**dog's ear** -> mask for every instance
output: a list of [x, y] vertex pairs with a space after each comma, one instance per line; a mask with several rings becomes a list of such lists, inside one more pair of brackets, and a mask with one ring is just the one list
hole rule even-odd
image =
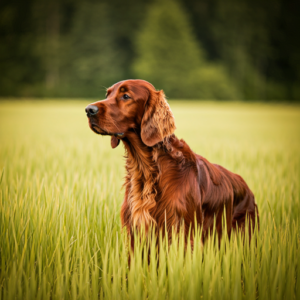
[[141, 124], [141, 138], [145, 145], [151, 147], [160, 142], [166, 137], [170, 136], [176, 129], [174, 116], [167, 102], [163, 91], [157, 91], [151, 90], [150, 95], [147, 102], [146, 101], [145, 110]]

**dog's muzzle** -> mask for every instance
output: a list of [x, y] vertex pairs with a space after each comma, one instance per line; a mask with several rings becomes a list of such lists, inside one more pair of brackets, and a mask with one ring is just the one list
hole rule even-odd
[[88, 117], [90, 117], [97, 114], [99, 110], [97, 106], [93, 105], [88, 105], [85, 109], [87, 116]]

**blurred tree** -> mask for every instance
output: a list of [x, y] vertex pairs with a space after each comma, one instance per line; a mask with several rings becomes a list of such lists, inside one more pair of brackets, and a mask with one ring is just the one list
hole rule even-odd
[[266, 15], [268, 12], [268, 8], [262, 9], [264, 5], [261, 1], [255, 0], [251, 4], [247, 1], [229, 0], [225, 3], [219, 0], [217, 0], [217, 6], [215, 12], [216, 17], [212, 27], [213, 36], [217, 40], [219, 56], [226, 65], [230, 75], [241, 89], [242, 93], [244, 99], [266, 99], [266, 79], [264, 70], [266, 61], [266, 55], [270, 54], [267, 28], [264, 22], [267, 20]]
[[[104, 94], [105, 87], [110, 86], [113, 81], [124, 79], [124, 74], [122, 64], [124, 58], [120, 50], [115, 41], [115, 36], [113, 30], [112, 21], [109, 16], [109, 5], [104, 2], [89, 0], [84, 2], [78, 1], [71, 2], [68, 0], [56, 0], [44, 3], [37, 0], [34, 6], [34, 15], [36, 19], [35, 23], [40, 25], [36, 31], [37, 40], [36, 45], [36, 51], [41, 60], [43, 68], [45, 84], [40, 87], [41, 94], [48, 96], [89, 97], [97, 97]], [[46, 15], [47, 19], [41, 18]]]
[[147, 5], [153, 1], [151, 0], [145, 0], [141, 1], [135, 0], [105, 0], [109, 11], [110, 29], [110, 33], [113, 35], [116, 47], [122, 56], [122, 63], [121, 67], [124, 74], [124, 78], [132, 78], [132, 63], [135, 58], [135, 38], [138, 31], [146, 13]]
[[51, 1], [45, 1], [31, 0], [31, 22], [33, 27], [32, 32], [35, 38], [32, 48], [39, 62], [39, 66], [41, 69], [41, 75], [39, 84], [35, 87], [40, 95], [59, 95], [54, 92], [59, 90], [61, 81], [60, 74], [62, 59], [61, 54], [63, 51], [63, 47], [62, 43], [63, 39], [63, 35], [61, 27], [64, 20], [63, 9], [66, 4], [66, 1], [55, 0]]
[[1, 72], [0, 81], [0, 95], [26, 95], [27, 91], [40, 80], [40, 66], [39, 61], [34, 52], [35, 37], [33, 33], [33, 25], [31, 21], [31, 9], [30, 2], [20, 2], [16, 0], [6, 1], [5, 0], [0, 2], [0, 68]]
[[208, 65], [205, 60], [204, 52], [195, 38], [186, 13], [180, 3], [174, 0], [165, 0], [161, 1], [156, 1], [150, 6], [143, 25], [136, 39], [136, 47], [137, 57], [133, 65], [133, 69], [137, 77], [151, 81], [158, 88], [163, 88], [167, 96], [178, 98], [201, 98], [230, 99], [238, 97], [238, 93], [233, 83], [229, 81], [223, 68], [217, 65]]
[[295, 0], [268, 0], [264, 1], [254, 0], [229, 0], [225, 2], [220, 0], [203, 0], [199, 1], [185, 0], [185, 4], [191, 17], [191, 21], [195, 30], [198, 40], [201, 40], [208, 54], [208, 58], [213, 61], [222, 60], [231, 77], [237, 84], [241, 90], [243, 99], [281, 99], [300, 100], [300, 40], [297, 36], [300, 24], [297, 12], [300, 8], [300, 2]]
[[63, 71], [64, 89], [66, 94], [74, 96], [79, 95], [93, 97], [104, 95], [105, 87], [108, 87], [116, 81], [124, 79], [124, 67], [123, 69], [124, 56], [121, 48], [117, 46], [112, 24], [113, 20], [109, 18], [108, 4], [97, 1], [83, 1], [76, 4], [70, 32], [68, 36], [65, 40], [65, 50]]
[[300, 1], [294, 0], [243, 0], [229, 0], [225, 2], [220, 0], [160, 0], [148, 0], [144, 1], [132, 0], [88, 0], [84, 1], [76, 0], [1, 0], [0, 5], [0, 96], [41, 96], [92, 97], [101, 95], [103, 86], [108, 86], [119, 80], [136, 76], [147, 79], [152, 82], [159, 88], [163, 88], [168, 96], [177, 98], [254, 99], [272, 100], [276, 99], [300, 101], [300, 41], [298, 37]]

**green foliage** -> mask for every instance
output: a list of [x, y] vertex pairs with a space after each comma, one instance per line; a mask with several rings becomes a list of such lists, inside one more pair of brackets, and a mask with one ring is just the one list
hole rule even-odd
[[[260, 230], [255, 232], [251, 242], [243, 244], [239, 235], [234, 235], [230, 241], [224, 238], [219, 249], [213, 237], [208, 240], [202, 250], [197, 232], [194, 251], [184, 248], [182, 236], [168, 248], [161, 240], [161, 248], [157, 257], [154, 238], [150, 244], [137, 238], [129, 269], [126, 236], [122, 233], [119, 214], [124, 192], [121, 188], [125, 171], [122, 146], [111, 150], [109, 137], [100, 137], [89, 129], [84, 111], [88, 101], [67, 102], [53, 101], [0, 102], [0, 299], [162, 299], [300, 299], [300, 231], [299, 227], [300, 197], [299, 175], [300, 171], [300, 142], [298, 138], [300, 130], [300, 107], [296, 106], [241, 103], [187, 102], [170, 102], [177, 124], [177, 136], [185, 139], [195, 152], [243, 176], [255, 194], [260, 214]], [[150, 265], [142, 256], [146, 257], [150, 246]]]
[[189, 92], [188, 87], [195, 74], [195, 71], [200, 67], [203, 62], [203, 55], [194, 38], [187, 16], [177, 1], [171, 1], [166, 0], [154, 2], [150, 7], [143, 26], [137, 38], [136, 45], [137, 58], [134, 64], [134, 68], [138, 78], [144, 78], [152, 83], [159, 88], [164, 87], [166, 94], [178, 97], [184, 97], [183, 91]]
[[75, 97], [79, 92], [89, 97], [96, 97], [104, 93], [105, 87], [109, 87], [114, 82], [124, 79], [124, 72], [122, 71], [123, 55], [122, 51], [118, 47], [114, 38], [112, 27], [114, 21], [110, 19], [108, 11], [108, 5], [98, 2], [86, 1], [88, 2], [79, 2], [76, 7], [75, 14], [68, 41], [66, 47], [65, 68], [67, 72], [66, 76], [67, 94]]
[[298, 88], [300, 79], [299, 74], [300, 44], [297, 38], [299, 24], [297, 13], [299, 9], [299, 2], [293, 1], [273, 0], [271, 6], [269, 1], [249, 0], [230, 0], [226, 1], [214, 0], [204, 0], [198, 1], [186, 0], [185, 3], [191, 18], [192, 24], [196, 31], [198, 41], [200, 39], [211, 61], [221, 60], [231, 78], [239, 88], [242, 97], [246, 100], [258, 99], [275, 100], [299, 100], [300, 96]]
[[42, 10], [49, 10], [48, 17], [51, 20], [38, 20], [42, 25], [46, 25], [43, 30], [37, 33], [37, 55], [43, 63], [44, 79], [44, 85], [39, 88], [40, 94], [57, 96], [64, 95], [73, 96], [84, 95], [87, 97], [97, 97], [104, 94], [105, 88], [110, 86], [113, 82], [123, 79], [125, 75], [122, 71], [122, 65], [124, 62], [124, 56], [118, 47], [114, 34], [113, 21], [110, 17], [109, 6], [106, 2], [85, 1], [74, 3], [72, 18], [65, 20], [61, 11], [64, 9], [63, 2], [56, 2], [52, 5], [47, 6], [43, 3], [37, 2], [34, 7], [37, 14]]
[[238, 94], [233, 83], [228, 78], [224, 69], [207, 63], [205, 57], [204, 52], [196, 39], [184, 8], [177, 1], [165, 0], [154, 2], [150, 7], [143, 25], [136, 39], [136, 48], [137, 56], [133, 67], [137, 78], [142, 78], [149, 81], [159, 88], [163, 88], [167, 96], [175, 98], [199, 98], [228, 99], [237, 98]]
[[[38, 79], [38, 75], [40, 74], [39, 61], [35, 54], [33, 45], [35, 45], [35, 39], [30, 22], [30, 9], [26, 3], [20, 3], [16, 5], [12, 2], [5, 3], [4, 1], [0, 3], [0, 67], [1, 71], [0, 82], [0, 95], [20, 95], [19, 91], [27, 90], [29, 85], [34, 85]], [[31, 72], [34, 67], [35, 72]]]
[[225, 2], [218, 0], [174, 0], [148, 0], [144, 1], [132, 0], [88, 0], [84, 1], [56, 0], [51, 1], [29, 0], [25, 2], [15, 0], [7, 1], [0, 1], [0, 96], [93, 97], [103, 95], [104, 88], [120, 80], [137, 77], [151, 80], [158, 88], [165, 89], [167, 96], [174, 98], [214, 99], [271, 100], [299, 101], [300, 97], [300, 46], [298, 36], [298, 19], [299, 3], [295, 1], [275, 0], [271, 4], [265, 1], [251, 0], [229, 0]]
[[238, 99], [241, 94], [236, 86], [227, 73], [225, 68], [220, 64], [214, 64], [210, 63], [205, 65], [197, 70], [193, 86], [191, 87], [197, 97], [201, 99], [212, 99], [221, 100]]

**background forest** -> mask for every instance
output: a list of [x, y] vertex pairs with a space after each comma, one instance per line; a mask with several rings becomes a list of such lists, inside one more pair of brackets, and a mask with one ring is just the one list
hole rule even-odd
[[13, 0], [1, 0], [0, 5], [0, 96], [45, 97], [93, 97], [102, 98], [105, 88], [120, 80], [131, 78], [140, 78], [151, 81], [157, 89], [163, 89], [169, 98], [264, 100], [279, 100], [300, 101], [299, 1], [291, 0], [258, 1], [254, 0], [197, 0], [148, 0], [144, 1], [132, 0], [54, 0], [50, 1], [32, 0], [23, 1]]

